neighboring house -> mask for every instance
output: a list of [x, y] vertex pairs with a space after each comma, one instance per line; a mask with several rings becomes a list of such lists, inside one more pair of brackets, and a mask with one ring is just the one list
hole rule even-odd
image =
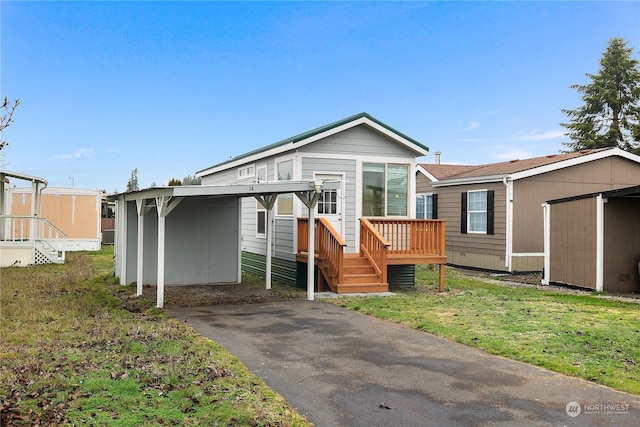
[[447, 223], [446, 236], [446, 252], [449, 264], [494, 271], [519, 272], [542, 271], [544, 266], [544, 226], [542, 205], [549, 200], [595, 192], [612, 190], [640, 184], [640, 157], [616, 148], [611, 148], [550, 155], [541, 157], [475, 166], [467, 166], [436, 164], [421, 164], [417, 167], [416, 184], [418, 203], [424, 206], [418, 217], [446, 219]]
[[[330, 225], [336, 232], [346, 253], [354, 255], [345, 257], [353, 260], [361, 253], [362, 243], [369, 235], [360, 219], [365, 218], [390, 241], [391, 250], [402, 250], [407, 256], [419, 247], [418, 236], [408, 243], [411, 234], [423, 223], [411, 222], [415, 215], [415, 174], [416, 158], [427, 154], [427, 147], [365, 113], [361, 113], [247, 153], [197, 172], [202, 185], [231, 185], [249, 183], [315, 180], [335, 181], [339, 183], [338, 190], [326, 190], [321, 194], [314, 215]], [[242, 220], [241, 245], [243, 270], [264, 276], [267, 251], [267, 230], [272, 230], [273, 277], [285, 283], [298, 284], [304, 279], [306, 242], [306, 209], [302, 202], [291, 194], [278, 196], [269, 228], [266, 207], [253, 197], [243, 198], [241, 204]], [[401, 260], [399, 252], [388, 256], [389, 268], [377, 273], [385, 275], [384, 286], [377, 290], [387, 290], [387, 284], [414, 284], [414, 264], [426, 261], [418, 258]], [[443, 263], [444, 258], [441, 254], [428, 260], [435, 263]], [[439, 240], [425, 237], [424, 244], [437, 244]], [[355, 287], [344, 287], [337, 292], [355, 291]], [[420, 231], [429, 237], [438, 230]], [[434, 227], [444, 227], [443, 222], [434, 222]], [[330, 279], [326, 279], [330, 288], [334, 289]], [[324, 277], [338, 274], [334, 271]], [[396, 220], [395, 224], [384, 220]]]
[[[23, 266], [48, 263], [63, 263], [67, 250], [96, 250], [100, 248], [100, 192], [90, 190], [55, 188], [47, 188], [47, 181], [41, 178], [4, 170], [0, 174], [0, 267], [15, 266]], [[25, 181], [31, 183], [30, 187], [10, 186], [14, 182]]]
[[598, 192], [548, 201], [545, 205], [545, 263], [543, 284], [557, 283], [589, 288], [598, 291], [627, 293], [640, 292], [640, 184], [636, 186]]
[[[41, 191], [40, 211], [38, 216], [47, 220], [66, 236], [66, 251], [90, 251], [101, 250], [101, 205], [102, 195], [101, 191], [77, 188], [47, 187]], [[29, 215], [31, 211], [31, 189], [26, 187], [10, 187], [9, 212], [13, 215]]]

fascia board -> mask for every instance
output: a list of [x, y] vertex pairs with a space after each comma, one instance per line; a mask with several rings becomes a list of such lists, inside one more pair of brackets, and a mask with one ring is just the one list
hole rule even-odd
[[433, 187], [442, 187], [462, 185], [479, 184], [487, 183], [502, 182], [506, 179], [510, 179], [510, 175], [493, 175], [491, 176], [473, 177], [453, 179], [447, 180], [438, 181], [433, 183]]
[[275, 156], [304, 146], [360, 125], [365, 124], [414, 152], [422, 156], [426, 155], [428, 151], [384, 127], [367, 117], [361, 117], [356, 119], [335, 127], [330, 128], [323, 132], [318, 133], [297, 142], [290, 142], [256, 154], [251, 156], [241, 158], [236, 161], [232, 161], [215, 167], [196, 172], [195, 176], [199, 178], [246, 164], [252, 163], [266, 158]]
[[437, 182], [439, 180], [425, 169], [425, 168], [418, 164], [416, 168], [418, 172], [422, 173], [423, 175], [433, 183]]
[[513, 181], [545, 173], [550, 172], [568, 167], [574, 166], [593, 161], [614, 156], [619, 156], [640, 164], [640, 157], [616, 147], [610, 150], [606, 150], [551, 164], [516, 173], [510, 174]]

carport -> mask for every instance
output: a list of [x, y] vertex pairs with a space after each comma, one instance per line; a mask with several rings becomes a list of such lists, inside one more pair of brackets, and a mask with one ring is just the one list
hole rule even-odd
[[[241, 282], [241, 247], [240, 243], [242, 222], [241, 197], [255, 197], [267, 210], [266, 251], [266, 288], [271, 289], [271, 249], [273, 208], [279, 194], [295, 194], [307, 208], [310, 222], [314, 221], [315, 208], [322, 190], [338, 189], [340, 184], [332, 181], [315, 180], [311, 181], [291, 181], [225, 185], [202, 185], [153, 188], [115, 195], [110, 198], [116, 201], [115, 272], [121, 284], [137, 282], [137, 296], [142, 295], [143, 284], [155, 284], [157, 288], [157, 308], [163, 308], [165, 284], [176, 285]], [[309, 227], [309, 242], [308, 265], [313, 265], [315, 253], [314, 228]], [[307, 300], [314, 300], [314, 270], [309, 268], [307, 279]]]

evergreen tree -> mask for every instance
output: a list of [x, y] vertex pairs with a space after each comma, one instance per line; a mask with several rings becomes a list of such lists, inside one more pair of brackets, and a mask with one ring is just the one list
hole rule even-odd
[[179, 179], [173, 178], [168, 182], [168, 186], [181, 186], [182, 184], [182, 183]]
[[195, 176], [188, 175], [182, 179], [182, 185], [199, 185], [201, 184], [201, 180], [200, 178], [196, 178]]
[[617, 147], [640, 155], [640, 74], [639, 61], [631, 57], [633, 49], [627, 48], [624, 39], [614, 38], [609, 41], [608, 47], [600, 60], [600, 68], [598, 74], [585, 74], [591, 79], [591, 83], [582, 85], [577, 84], [570, 86], [581, 94], [584, 105], [574, 110], [562, 109], [571, 122], [560, 124], [568, 129], [567, 135], [572, 141], [563, 144], [573, 151], [610, 147]]
[[137, 167], [136, 169], [135, 169], [131, 172], [131, 176], [127, 184], [127, 188], [126, 190], [127, 192], [134, 191], [139, 191], [138, 176], [137, 177], [138, 171]]

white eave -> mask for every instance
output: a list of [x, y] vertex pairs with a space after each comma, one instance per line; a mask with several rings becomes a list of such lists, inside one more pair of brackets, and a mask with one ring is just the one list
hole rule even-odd
[[421, 173], [428, 179], [433, 183], [439, 181], [436, 177], [426, 170], [422, 165], [418, 164], [416, 168], [417, 168], [417, 171]]
[[325, 131], [312, 135], [307, 138], [297, 141], [285, 142], [270, 149], [262, 150], [250, 155], [241, 157], [234, 161], [233, 159], [225, 163], [196, 172], [195, 176], [199, 178], [226, 170], [234, 168], [270, 157], [275, 156], [298, 149], [307, 145], [357, 126], [364, 124], [384, 135], [414, 152], [420, 156], [426, 155], [428, 151], [372, 120], [367, 117], [360, 117], [341, 125], [330, 128]]

